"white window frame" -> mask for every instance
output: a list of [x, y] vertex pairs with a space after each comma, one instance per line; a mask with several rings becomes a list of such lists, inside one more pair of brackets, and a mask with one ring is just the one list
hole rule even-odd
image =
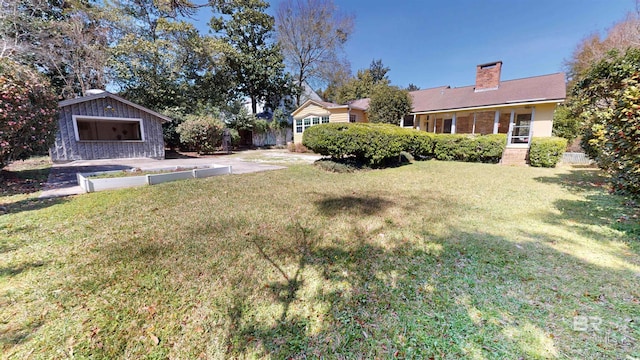
[[[109, 117], [98, 116], [76, 115], [72, 115], [73, 125], [74, 130], [75, 140], [79, 142], [142, 142], [146, 142], [143, 120], [140, 118], [131, 118]], [[140, 140], [80, 140], [78, 126], [78, 120], [109, 121], [119, 121], [138, 122], [140, 130]]]
[[[304, 133], [304, 131], [310, 127], [317, 125], [328, 123], [330, 122], [330, 117], [327, 115], [315, 115], [311, 114], [303, 118], [295, 119], [294, 120], [294, 127], [295, 133], [300, 134]], [[298, 126], [297, 123], [299, 120], [301, 123], [302, 131], [300, 132], [297, 131]], [[318, 119], [318, 123], [314, 125], [313, 121], [314, 117]], [[309, 118], [309, 125], [305, 125], [305, 120]]]

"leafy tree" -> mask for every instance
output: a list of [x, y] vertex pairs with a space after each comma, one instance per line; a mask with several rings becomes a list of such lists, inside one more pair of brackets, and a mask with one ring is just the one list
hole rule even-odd
[[569, 144], [573, 142], [578, 136], [580, 128], [580, 123], [579, 114], [576, 113], [575, 109], [567, 105], [560, 105], [555, 109], [553, 120], [553, 135], [566, 139]]
[[390, 86], [384, 83], [379, 83], [374, 88], [371, 94], [368, 113], [369, 120], [374, 123], [386, 123], [399, 125], [400, 119], [411, 111], [412, 107], [412, 101], [407, 91], [394, 86]]
[[274, 18], [264, 12], [270, 6], [267, 2], [260, 0], [234, 0], [220, 4], [219, 9], [223, 16], [211, 18], [210, 27], [219, 34], [220, 39], [230, 44], [232, 49], [228, 55], [228, 62], [238, 90], [242, 94], [251, 98], [252, 113], [256, 113], [257, 103], [272, 97], [276, 94], [282, 94], [280, 98], [286, 96], [293, 88], [290, 84], [290, 79], [284, 72], [284, 63], [279, 47], [274, 43], [270, 41], [274, 26]]
[[378, 59], [379, 60], [372, 60], [369, 69], [374, 83], [378, 83], [382, 81], [388, 82], [389, 80], [387, 74], [390, 70], [390, 68], [383, 65], [382, 60]]
[[416, 91], [421, 90], [419, 89], [421, 88], [416, 85], [412, 83], [411, 83], [407, 86], [406, 90], [410, 92], [412, 91]]
[[377, 81], [370, 68], [364, 70], [359, 70], [355, 78], [350, 79], [341, 87], [337, 89], [336, 102], [342, 104], [344, 104], [354, 100], [370, 97], [376, 85], [389, 85], [389, 81], [385, 76]]
[[630, 194], [636, 198], [640, 198], [640, 134], [638, 130], [640, 126], [640, 86], [638, 76], [640, 72], [640, 49], [629, 49], [624, 53], [614, 50], [608, 53], [606, 57], [589, 67], [577, 81], [573, 89], [570, 105], [579, 111], [582, 128], [582, 145], [586, 152], [605, 171], [611, 175], [610, 180], [616, 190]]
[[45, 153], [53, 142], [57, 125], [58, 104], [55, 95], [49, 90], [50, 86], [47, 80], [32, 69], [5, 58], [0, 60], [0, 113], [0, 169], [11, 162], [17, 160], [25, 159], [32, 155]]
[[229, 81], [229, 74], [225, 66], [225, 54], [228, 50], [228, 46], [212, 38], [200, 35], [193, 25], [182, 19], [194, 11], [195, 5], [187, 0], [161, 2], [152, 0], [114, 0], [109, 9], [113, 15], [117, 41], [113, 49], [112, 65], [116, 81], [126, 98], [156, 110], [179, 107], [186, 113], [193, 113], [198, 107], [223, 103], [234, 93], [230, 89], [234, 86]]
[[[338, 11], [332, 0], [283, 0], [276, 12], [276, 24], [278, 39], [286, 62], [293, 72], [295, 83], [300, 84], [316, 81], [327, 83], [331, 80], [331, 75], [334, 69], [348, 67], [348, 61], [340, 57], [343, 46], [350, 36], [353, 30], [354, 17]], [[296, 94], [296, 106], [300, 106], [300, 94]]]

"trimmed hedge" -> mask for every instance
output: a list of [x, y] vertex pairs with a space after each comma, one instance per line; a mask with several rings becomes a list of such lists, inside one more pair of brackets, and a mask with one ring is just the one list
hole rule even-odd
[[544, 137], [542, 138], [533, 138], [529, 152], [529, 162], [532, 167], [555, 167], [562, 157], [567, 147], [567, 140], [559, 137]]
[[499, 163], [506, 146], [506, 135], [502, 134], [494, 134], [478, 136], [461, 134], [439, 134], [435, 137], [434, 156], [437, 160], [494, 163]]
[[342, 158], [348, 156], [353, 156], [360, 161], [374, 166], [378, 166], [395, 158], [399, 158], [400, 153], [404, 151], [419, 159], [434, 158], [441, 160], [451, 160], [495, 163], [499, 162], [506, 145], [506, 136], [501, 134], [493, 135], [479, 136], [448, 134], [434, 134], [386, 124], [356, 123], [330, 123], [313, 126], [306, 130], [303, 136], [303, 145], [317, 153], [335, 158]]

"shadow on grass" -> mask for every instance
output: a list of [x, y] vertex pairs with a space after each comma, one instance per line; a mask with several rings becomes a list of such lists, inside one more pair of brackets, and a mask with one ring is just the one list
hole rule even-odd
[[[18, 201], [10, 203], [5, 203], [3, 206], [7, 208], [7, 213], [12, 214], [28, 211], [40, 210], [48, 207], [67, 202], [68, 198], [58, 197], [56, 198], [47, 198], [43, 199], [33, 198]], [[1, 212], [0, 216], [2, 216]]]
[[27, 194], [39, 191], [46, 182], [51, 169], [48, 166], [47, 168], [37, 169], [31, 169], [12, 171], [0, 170], [0, 196], [11, 196], [19, 194]]
[[320, 212], [328, 216], [349, 215], [371, 215], [382, 212], [387, 208], [393, 206], [394, 203], [381, 197], [368, 195], [358, 196], [346, 195], [348, 196], [332, 197], [327, 197], [321, 200], [316, 201], [316, 205]]
[[[535, 179], [543, 183], [557, 184], [566, 188], [572, 192], [585, 194], [585, 200], [559, 200], [554, 203], [556, 209], [560, 211], [562, 215], [551, 214], [543, 216], [546, 222], [555, 225], [561, 225], [566, 222], [602, 226], [622, 232], [627, 236], [636, 240], [632, 247], [640, 254], [640, 207], [625, 197], [609, 194], [606, 184], [606, 179], [599, 169], [589, 168], [580, 168], [552, 177], [543, 177]], [[574, 228], [585, 236], [599, 238], [601, 234], [582, 226]]]
[[28, 271], [32, 269], [37, 269], [47, 264], [41, 261], [25, 263], [16, 266], [0, 267], [0, 277], [12, 277], [20, 274], [25, 271]]
[[[572, 357], [591, 358], [622, 358], [633, 351], [633, 328], [606, 328], [612, 339], [624, 339], [614, 344], [603, 344], [599, 337], [577, 332], [572, 328], [575, 315], [607, 316], [613, 320], [638, 316], [632, 286], [619, 284], [635, 276], [632, 272], [597, 265], [553, 248], [550, 243], [563, 240], [546, 233], [523, 234], [536, 241], [521, 244], [507, 237], [465, 229], [464, 224], [451, 223], [447, 234], [431, 235], [432, 222], [445, 220], [436, 216], [408, 230], [390, 221], [372, 229], [360, 218], [353, 216], [343, 239], [323, 232], [323, 228], [307, 226], [267, 226], [247, 231], [252, 224], [239, 220], [224, 223], [220, 232], [208, 231], [209, 223], [168, 244], [141, 236], [132, 241], [126, 239], [99, 250], [99, 257], [120, 264], [133, 264], [134, 274], [164, 267], [169, 276], [189, 278], [193, 273], [181, 273], [180, 262], [197, 262], [206, 275], [184, 283], [158, 301], [175, 303], [176, 308], [191, 306], [194, 302], [211, 300], [184, 295], [184, 289], [208, 287], [207, 276], [229, 280], [218, 283], [220, 298], [212, 302], [211, 311], [224, 317], [224, 321], [207, 319], [215, 337], [220, 335], [227, 358], [263, 357], [282, 358], [544, 358]], [[376, 216], [395, 203], [380, 196], [328, 197], [315, 203], [319, 211], [333, 217], [353, 208], [352, 215]], [[458, 211], [466, 204], [438, 202], [443, 211]], [[220, 243], [207, 240], [227, 234], [245, 234]], [[188, 240], [198, 244], [186, 254], [180, 244]], [[177, 325], [171, 337], [180, 338], [185, 332]], [[131, 347], [119, 334], [104, 334], [123, 343]], [[276, 273], [280, 281], [265, 280], [265, 274]], [[160, 277], [156, 282], [162, 287], [167, 281]], [[617, 289], [614, 295], [605, 291], [607, 287]], [[583, 203], [565, 204], [581, 209]], [[140, 246], [148, 241], [155, 241], [152, 246]], [[160, 342], [158, 346], [168, 347], [170, 343]], [[408, 241], [403, 232], [412, 234]], [[380, 232], [387, 234], [382, 242]], [[96, 271], [97, 278], [106, 275]]]

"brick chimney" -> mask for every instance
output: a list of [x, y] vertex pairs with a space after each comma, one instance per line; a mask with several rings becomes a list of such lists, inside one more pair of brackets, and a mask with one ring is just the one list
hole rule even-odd
[[501, 73], [502, 61], [498, 61], [489, 63], [477, 65], [476, 72], [476, 78], [475, 91], [478, 92], [479, 91], [494, 90], [498, 88], [500, 83], [500, 77]]

